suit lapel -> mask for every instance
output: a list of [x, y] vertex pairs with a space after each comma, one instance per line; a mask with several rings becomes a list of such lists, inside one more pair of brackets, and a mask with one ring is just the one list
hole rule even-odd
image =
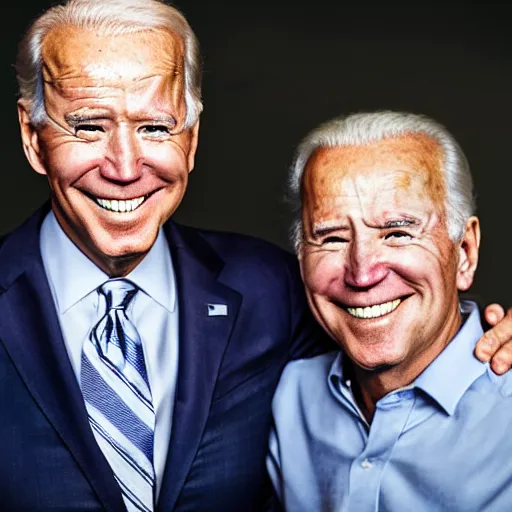
[[171, 437], [163, 483], [159, 498], [157, 510], [162, 512], [172, 510], [181, 490], [195, 455], [205, 426], [221, 360], [237, 317], [241, 301], [241, 294], [216, 280], [224, 264], [213, 249], [197, 234], [171, 224], [166, 229], [177, 280], [179, 304], [179, 369]]
[[39, 251], [39, 227], [45, 212], [39, 212], [10, 236], [0, 249], [0, 337], [26, 386], [33, 398], [66, 445], [105, 508], [110, 511], [125, 511], [120, 492], [109, 466], [95, 440], [90, 428], [81, 392], [71, 366], [62, 337], [53, 301]]

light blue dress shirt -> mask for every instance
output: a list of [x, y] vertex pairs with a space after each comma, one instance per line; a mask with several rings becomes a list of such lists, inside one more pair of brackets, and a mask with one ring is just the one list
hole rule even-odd
[[[170, 438], [178, 367], [178, 308], [175, 277], [168, 245], [161, 229], [154, 245], [137, 267], [126, 277], [140, 288], [126, 311], [141, 336], [156, 417], [154, 441], [154, 462], [157, 497], [161, 487]], [[40, 236], [40, 246], [43, 263], [53, 296], [67, 352], [79, 384], [80, 378], [82, 347], [92, 328], [106, 312], [105, 299], [97, 290], [109, 277], [78, 249], [63, 231], [51, 211], [43, 221]]]
[[457, 335], [411, 386], [394, 391], [378, 401], [371, 427], [365, 421], [354, 400], [349, 381], [343, 375], [342, 354], [338, 352], [289, 363], [281, 378], [273, 403], [275, 427], [271, 435], [267, 466], [275, 487], [287, 510], [291, 512], [341, 511], [358, 512], [403, 512], [512, 511], [512, 377], [510, 372], [500, 377], [473, 356], [474, 347], [482, 332], [478, 310], [473, 303], [465, 303], [471, 313]]

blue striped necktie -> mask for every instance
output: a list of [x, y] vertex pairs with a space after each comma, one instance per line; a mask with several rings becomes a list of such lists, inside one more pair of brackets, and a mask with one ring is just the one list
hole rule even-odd
[[98, 290], [106, 299], [106, 313], [92, 330], [89, 339], [85, 341], [82, 354], [81, 375], [81, 385], [91, 427], [98, 443], [108, 461], [119, 484], [127, 510], [150, 512], [154, 511], [154, 491], [153, 444], [155, 417], [141, 339], [136, 329], [127, 316], [126, 308], [139, 289], [129, 281], [122, 278], [106, 281]]

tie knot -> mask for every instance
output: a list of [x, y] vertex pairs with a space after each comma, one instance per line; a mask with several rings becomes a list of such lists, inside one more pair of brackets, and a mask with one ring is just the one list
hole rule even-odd
[[125, 279], [114, 279], [106, 282], [99, 289], [101, 293], [105, 296], [107, 305], [107, 311], [111, 309], [121, 309], [124, 311], [139, 289], [131, 282]]

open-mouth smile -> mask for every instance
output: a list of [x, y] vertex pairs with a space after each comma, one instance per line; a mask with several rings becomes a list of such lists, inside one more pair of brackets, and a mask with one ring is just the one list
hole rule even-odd
[[352, 316], [358, 318], [377, 318], [383, 316], [392, 312], [399, 306], [402, 301], [403, 300], [399, 298], [392, 301], [386, 302], [381, 304], [363, 307], [345, 307], [346, 311]]
[[152, 192], [145, 195], [131, 199], [111, 199], [101, 198], [89, 193], [86, 193], [87, 196], [94, 201], [97, 205], [103, 209], [111, 212], [122, 213], [126, 213], [131, 212], [139, 208], [154, 192]]
[[127, 200], [103, 199], [99, 198], [95, 198], [96, 203], [102, 208], [109, 211], [117, 212], [121, 213], [134, 211], [141, 206], [148, 196], [147, 195], [136, 198]]

